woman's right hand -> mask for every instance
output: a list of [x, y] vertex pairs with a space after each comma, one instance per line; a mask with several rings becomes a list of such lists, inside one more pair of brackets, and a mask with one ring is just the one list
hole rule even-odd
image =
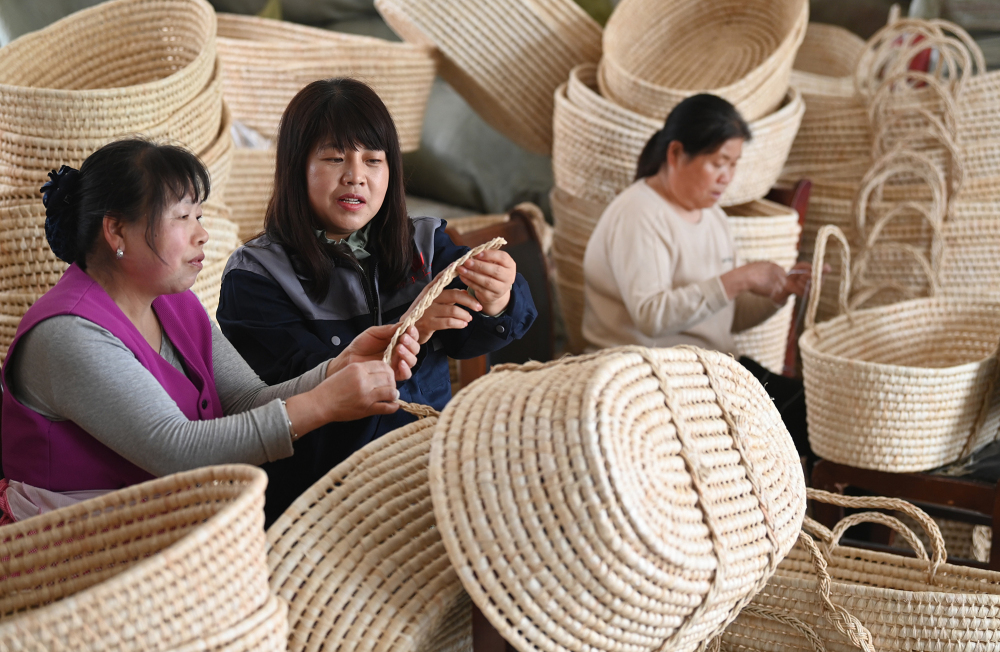
[[434, 301], [415, 324], [418, 332], [418, 340], [421, 345], [426, 343], [436, 331], [440, 330], [465, 328], [472, 320], [471, 313], [459, 306], [465, 306], [470, 310], [478, 312], [482, 310], [482, 305], [465, 290], [454, 289], [443, 291]]
[[786, 272], [782, 267], [773, 262], [767, 261], [756, 261], [745, 264], [722, 275], [721, 280], [726, 291], [729, 299], [733, 299], [742, 292], [750, 292], [762, 296], [772, 298], [778, 297], [783, 291], [786, 280]]
[[399, 407], [397, 400], [399, 396], [392, 369], [388, 364], [378, 360], [350, 364], [330, 375], [312, 390], [289, 398], [286, 402], [286, 409], [294, 431], [299, 436], [328, 423], [350, 421], [370, 416], [394, 413]]

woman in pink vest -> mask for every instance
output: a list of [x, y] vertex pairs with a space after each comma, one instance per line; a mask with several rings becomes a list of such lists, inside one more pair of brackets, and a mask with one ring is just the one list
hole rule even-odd
[[46, 212], [46, 235], [54, 254], [71, 265], [59, 282], [30, 308], [19, 325], [2, 370], [3, 399], [0, 435], [4, 480], [0, 481], [2, 521], [20, 520], [62, 505], [167, 474], [206, 465], [237, 462], [259, 464], [292, 455], [297, 433], [309, 433], [324, 424], [395, 412], [396, 382], [407, 379], [419, 348], [414, 331], [404, 336], [390, 366], [380, 361], [395, 326], [371, 328], [340, 355], [291, 380], [269, 387], [259, 379], [212, 322], [191, 288], [202, 266], [207, 233], [200, 223], [201, 205], [211, 191], [207, 169], [194, 155], [182, 149], [134, 139], [111, 143], [91, 155], [78, 171], [64, 166], [42, 189]]

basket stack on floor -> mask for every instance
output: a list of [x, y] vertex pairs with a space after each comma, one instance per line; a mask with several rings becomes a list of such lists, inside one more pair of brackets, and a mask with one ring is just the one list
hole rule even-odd
[[228, 14], [218, 14], [218, 50], [222, 65], [223, 93], [236, 121], [258, 133], [270, 146], [256, 148], [242, 147], [236, 148], [232, 179], [226, 197], [240, 228], [240, 240], [250, 239], [262, 230], [264, 212], [272, 191], [275, 165], [273, 146], [281, 116], [289, 102], [299, 90], [312, 81], [335, 77], [353, 77], [371, 85], [385, 103], [395, 121], [403, 153], [419, 148], [424, 113], [436, 70], [433, 49], [428, 46], [391, 42], [375, 38], [344, 34], [268, 19]]
[[172, 475], [117, 491], [0, 528], [0, 648], [26, 651], [261, 652], [286, 650], [288, 628], [286, 602], [271, 593], [268, 583], [263, 506], [267, 475], [258, 468], [242, 465], [210, 467]]
[[[0, 49], [0, 278], [0, 359], [4, 356], [19, 319], [36, 298], [53, 286], [67, 266], [50, 251], [44, 236], [44, 211], [39, 190], [50, 171], [64, 165], [79, 168], [86, 156], [105, 144], [124, 136], [141, 135], [158, 141], [181, 144], [202, 157], [212, 174], [213, 194], [204, 212], [211, 217], [209, 231], [214, 240], [206, 249], [206, 269], [199, 280], [210, 288], [221, 281], [221, 268], [212, 282], [213, 262], [227, 259], [235, 245], [222, 203], [232, 150], [215, 43], [215, 12], [204, 0], [116, 0], [71, 15], [42, 30], [25, 35]], [[212, 289], [198, 294], [210, 306]]]
[[[556, 90], [553, 124], [553, 167], [556, 187], [551, 196], [555, 224], [554, 253], [558, 288], [571, 351], [580, 352], [585, 345], [581, 329], [583, 306], [583, 253], [596, 221], [608, 203], [634, 180], [637, 159], [648, 139], [662, 127], [665, 117], [680, 100], [700, 92], [715, 93], [733, 102], [750, 124], [754, 139], [745, 144], [735, 176], [719, 203], [727, 208], [737, 248], [746, 260], [754, 260], [766, 250], [784, 265], [791, 266], [797, 257], [798, 226], [794, 211], [758, 204], [778, 179], [805, 109], [800, 92], [789, 84], [792, 64], [807, 27], [808, 3], [796, 0], [762, 3], [706, 3], [679, 1], [623, 0], [612, 14], [603, 37], [604, 52], [599, 65], [583, 64], [573, 68], [567, 81]], [[780, 373], [783, 363], [776, 351], [785, 347], [792, 305], [739, 339], [740, 352], [760, 360], [769, 368]], [[719, 66], [722, 61], [740, 62], [736, 67]], [[744, 19], [733, 21], [734, 11]]]

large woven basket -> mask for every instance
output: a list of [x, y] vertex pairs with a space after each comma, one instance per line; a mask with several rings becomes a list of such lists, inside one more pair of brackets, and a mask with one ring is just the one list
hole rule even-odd
[[255, 467], [235, 465], [209, 467], [153, 480], [0, 528], [0, 648], [15, 650], [168, 650], [238, 625], [263, 608], [269, 598], [263, 518], [265, 474]]
[[197, 96], [211, 79], [216, 58], [215, 43], [216, 21], [214, 9], [205, 0], [113, 0], [71, 15], [43, 29], [23, 36], [0, 49], [0, 130], [40, 138], [109, 139], [127, 133], [143, 131], [168, 120]]
[[16, 189], [0, 194], [0, 291], [31, 292], [40, 294], [52, 288], [69, 265], [57, 258], [48, 245], [44, 230], [45, 210], [38, 187]]
[[[793, 548], [766, 586], [723, 635], [721, 650], [779, 650], [812, 652], [818, 648], [787, 624], [788, 617], [804, 626], [828, 652], [939, 650], [946, 651], [995, 649], [1000, 641], [1000, 573], [944, 563], [947, 551], [937, 526], [925, 513], [903, 500], [877, 497], [849, 497], [809, 489], [811, 500], [855, 508], [896, 510], [908, 514], [923, 526], [931, 543], [930, 557], [914, 533], [899, 521], [879, 512], [860, 512], [841, 521], [833, 531], [807, 519], [807, 527], [820, 541], [804, 540]], [[916, 558], [837, 545], [847, 526], [871, 520], [894, 529], [910, 542]], [[853, 641], [833, 623], [854, 625], [848, 630], [858, 638]], [[787, 619], [783, 624], [758, 616], [759, 611]]]
[[478, 0], [375, 0], [376, 7], [394, 31], [407, 41], [435, 46], [442, 55], [440, 74], [486, 122], [524, 148], [549, 155], [552, 145], [553, 93], [575, 65], [586, 62], [596, 63], [601, 55], [601, 27], [572, 0], [510, 0], [506, 2], [482, 2]]
[[677, 103], [689, 96], [703, 92], [720, 96], [734, 104], [749, 122], [772, 113], [785, 96], [797, 50], [805, 35], [809, 12], [808, 3], [802, 0], [773, 1], [769, 0], [719, 0], [712, 2], [693, 0], [622, 0], [611, 16], [604, 31], [600, 78], [601, 93], [623, 106], [644, 115], [663, 120]]
[[436, 419], [428, 417], [380, 437], [341, 463], [298, 498], [268, 531], [270, 579], [273, 590], [289, 602], [290, 650], [335, 650], [406, 651], [439, 650], [441, 644], [451, 640], [460, 649], [471, 649], [471, 605], [448, 559], [434, 516], [427, 477], [432, 435]]
[[225, 192], [226, 202], [232, 210], [232, 220], [239, 226], [239, 239], [244, 242], [254, 237], [263, 231], [265, 213], [272, 194], [275, 169], [275, 149], [264, 149], [236, 148], [233, 154], [232, 171]]
[[31, 306], [45, 292], [33, 291], [5, 290], [0, 292], [0, 362], [5, 360], [8, 349], [14, 338], [19, 324], [24, 315]]
[[729, 356], [696, 348], [652, 349], [628, 347], [551, 362], [498, 366], [456, 394], [439, 418], [431, 451], [430, 484], [438, 530], [456, 572], [474, 602], [503, 637], [519, 650], [694, 650], [728, 623], [760, 588], [797, 537], [804, 508], [804, 482], [798, 456], [776, 410], [760, 384]]
[[209, 233], [209, 238], [204, 247], [205, 258], [203, 268], [191, 289], [198, 296], [210, 317], [214, 322], [221, 295], [221, 284], [225, 267], [231, 254], [240, 244], [238, 227], [230, 218], [230, 213], [227, 207], [210, 202], [204, 206], [202, 223]]
[[795, 58], [791, 75], [791, 81], [808, 99], [812, 95], [850, 96], [854, 94], [854, 72], [865, 46], [865, 41], [848, 30], [835, 25], [809, 22], [804, 38]]
[[198, 152], [199, 156], [209, 172], [212, 185], [211, 199], [219, 204], [225, 201], [226, 190], [232, 170], [235, 148], [231, 132], [233, 117], [224, 101], [221, 124], [218, 133], [210, 146], [204, 151]]
[[424, 115], [436, 69], [432, 48], [428, 47], [336, 32], [257, 17], [221, 14], [218, 18], [218, 51], [224, 67], [225, 95], [236, 119], [272, 139], [276, 137], [281, 116], [295, 94], [311, 81], [336, 77], [352, 77], [366, 82], [378, 93], [393, 117], [404, 153], [419, 148]]
[[[875, 308], [849, 311], [847, 301], [851, 279], [842, 273], [839, 302], [842, 315], [821, 324], [814, 324], [819, 293], [811, 294], [806, 316], [806, 330], [799, 342], [803, 363], [810, 445], [819, 457], [851, 466], [893, 472], [911, 472], [927, 470], [951, 462], [996, 438], [1000, 419], [997, 349], [1000, 338], [1000, 303], [984, 299], [936, 298], [917, 299]], [[825, 226], [820, 232], [814, 254], [814, 287], [820, 287], [816, 271], [822, 267], [828, 237], [837, 237], [843, 248], [840, 269], [851, 269], [846, 239], [837, 227]]]
[[40, 185], [46, 181], [48, 172], [65, 164], [78, 169], [88, 156], [111, 140], [128, 136], [141, 136], [155, 141], [179, 145], [195, 152], [206, 150], [217, 138], [222, 117], [222, 82], [220, 70], [218, 69], [201, 92], [162, 123], [140, 130], [127, 130], [114, 134], [114, 139], [104, 136], [77, 138], [25, 135], [12, 132], [0, 132], [0, 186]]
[[272, 595], [264, 606], [245, 620], [222, 631], [213, 633], [187, 643], [169, 652], [286, 652], [288, 644], [288, 606], [285, 600]]

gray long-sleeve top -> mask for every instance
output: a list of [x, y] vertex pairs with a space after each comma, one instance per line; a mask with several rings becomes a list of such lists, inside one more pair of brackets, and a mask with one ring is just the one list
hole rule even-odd
[[[15, 350], [8, 376], [15, 399], [51, 420], [71, 420], [121, 456], [154, 475], [161, 476], [206, 465], [228, 463], [260, 464], [293, 455], [286, 411], [280, 401], [313, 388], [325, 379], [326, 361], [300, 377], [269, 387], [259, 378], [213, 323], [213, 365], [217, 391], [226, 417], [205, 421], [190, 421], [156, 379], [142, 366], [126, 345], [107, 330], [80, 317], [65, 314], [42, 321], [23, 336]], [[180, 356], [164, 332], [159, 354], [184, 374]]]

